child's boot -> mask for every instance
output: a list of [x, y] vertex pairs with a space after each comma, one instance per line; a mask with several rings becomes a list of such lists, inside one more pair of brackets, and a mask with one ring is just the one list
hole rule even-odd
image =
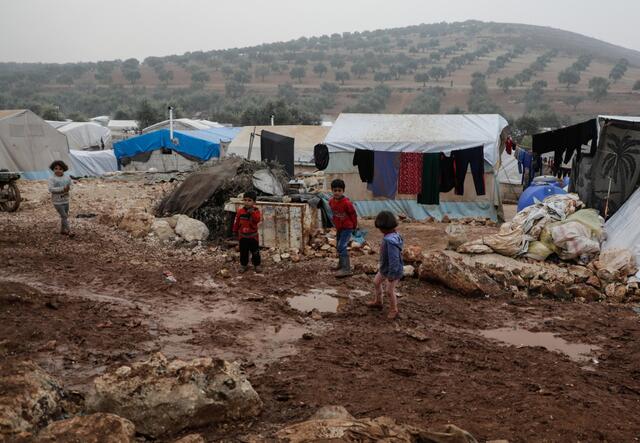
[[249, 267], [245, 265], [241, 265], [239, 271], [240, 273], [244, 273], [247, 272], [248, 268]]
[[351, 271], [350, 260], [350, 256], [346, 256], [342, 258], [342, 266], [340, 270], [336, 275], [337, 278], [343, 278], [348, 277], [353, 275]]

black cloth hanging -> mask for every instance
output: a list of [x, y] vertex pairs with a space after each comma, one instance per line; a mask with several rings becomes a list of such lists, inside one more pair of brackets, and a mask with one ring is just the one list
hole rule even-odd
[[282, 165], [289, 176], [294, 176], [294, 138], [289, 137], [263, 130], [261, 134], [261, 159], [264, 161], [269, 161], [276, 162]]
[[352, 164], [358, 167], [359, 175], [362, 182], [372, 183], [374, 175], [374, 151], [366, 150], [356, 149], [354, 155]]
[[327, 168], [329, 161], [329, 156], [328, 147], [324, 144], [317, 144], [314, 148], [314, 161], [315, 165], [318, 170], [324, 170]]
[[424, 153], [422, 158], [423, 162], [422, 175], [422, 181], [421, 185], [422, 189], [421, 193], [417, 195], [417, 202], [420, 204], [431, 205], [435, 205], [439, 204], [439, 198], [441, 178], [440, 175], [441, 158], [439, 153]]
[[597, 119], [592, 119], [582, 123], [555, 130], [532, 135], [532, 152], [539, 155], [554, 151], [554, 163], [558, 168], [563, 163], [568, 163], [577, 150], [579, 157], [582, 145], [586, 145], [591, 141], [591, 150], [590, 155], [593, 155], [596, 147], [598, 131]]
[[444, 154], [440, 154], [440, 192], [445, 193], [450, 192], [455, 186], [455, 172], [454, 161], [453, 154], [448, 157]]
[[455, 161], [455, 182], [456, 180], [455, 191], [456, 195], [464, 195], [464, 183], [468, 167], [470, 166], [477, 196], [485, 195], [484, 170], [484, 158], [483, 154], [484, 150], [482, 146], [479, 147], [453, 151], [453, 157]]

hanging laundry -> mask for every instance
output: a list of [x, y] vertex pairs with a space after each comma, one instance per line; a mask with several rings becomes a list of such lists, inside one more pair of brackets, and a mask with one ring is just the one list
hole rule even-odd
[[353, 159], [352, 164], [358, 167], [359, 175], [362, 182], [371, 183], [373, 179], [374, 175], [374, 151], [366, 150], [356, 149]]
[[591, 155], [593, 155], [596, 147], [596, 143], [598, 135], [598, 128], [597, 119], [592, 119], [582, 123], [539, 134], [533, 134], [532, 139], [533, 153], [540, 155], [549, 152], [555, 151], [555, 163], [559, 164], [563, 163], [563, 153], [564, 155], [564, 162], [567, 163], [576, 151], [580, 154], [582, 145], [585, 145], [591, 142]]
[[264, 161], [274, 161], [284, 166], [285, 170], [289, 176], [294, 176], [294, 138], [289, 137], [263, 130], [261, 133], [261, 159]]
[[450, 192], [455, 186], [455, 164], [453, 156], [451, 155], [447, 157], [443, 152], [440, 156], [440, 192], [445, 193]]
[[511, 155], [513, 150], [515, 149], [516, 145], [511, 136], [508, 136], [505, 143], [505, 149], [508, 155]]
[[470, 166], [477, 195], [485, 195], [484, 172], [484, 165], [483, 146], [473, 148], [458, 150], [453, 152], [453, 157], [455, 161], [456, 195], [464, 195], [464, 183], [468, 167]]
[[400, 153], [400, 162], [398, 186], [398, 194], [417, 194], [421, 192], [422, 174], [423, 166], [421, 153]]
[[440, 165], [441, 157], [440, 153], [426, 153], [422, 155], [422, 181], [421, 192], [417, 198], [417, 202], [421, 204], [435, 205], [439, 204], [440, 182]]
[[328, 147], [324, 144], [317, 144], [314, 148], [314, 161], [315, 165], [318, 170], [325, 170], [329, 163], [329, 156]]
[[374, 154], [373, 179], [368, 187], [375, 197], [385, 197], [391, 199], [395, 198], [398, 188], [398, 177], [400, 165], [400, 152], [384, 152], [376, 151]]

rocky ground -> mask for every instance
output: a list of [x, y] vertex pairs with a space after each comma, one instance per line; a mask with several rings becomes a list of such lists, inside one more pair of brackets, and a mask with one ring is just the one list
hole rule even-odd
[[[0, 213], [0, 354], [2, 358], [0, 408], [8, 404], [21, 382], [6, 382], [18, 366], [32, 360], [45, 372], [36, 379], [56, 391], [46, 397], [51, 406], [23, 424], [32, 435], [49, 421], [116, 407], [94, 408], [96, 379], [106, 374], [138, 374], [137, 365], [160, 352], [168, 359], [190, 360], [207, 356], [236, 362], [263, 402], [260, 410], [223, 423], [194, 420], [194, 427], [143, 432], [137, 417], [123, 417], [135, 422], [138, 440], [173, 441], [189, 433], [200, 433], [206, 441], [265, 441], [282, 428], [307, 419], [325, 405], [341, 405], [358, 419], [386, 416], [411, 427], [432, 428], [451, 423], [473, 434], [478, 441], [505, 439], [512, 442], [553, 441], [638, 441], [640, 434], [640, 314], [635, 310], [637, 299], [628, 296], [623, 303], [554, 297], [554, 291], [526, 297], [527, 288], [514, 290], [498, 281], [501, 290], [469, 298], [442, 285], [408, 277], [399, 285], [401, 314], [396, 321], [386, 321], [385, 312], [369, 311], [363, 303], [372, 291], [372, 277], [362, 272], [347, 280], [335, 280], [330, 269], [332, 258], [316, 257], [275, 261], [265, 252], [265, 273], [237, 274], [236, 254], [211, 245], [165, 246], [144, 237], [136, 238], [116, 227], [112, 215], [133, 208], [147, 211], [172, 184], [118, 180], [84, 180], [74, 187], [71, 204], [73, 239], [58, 235], [57, 218], [43, 183], [21, 182], [21, 190], [27, 200], [17, 214]], [[446, 223], [402, 223], [400, 228], [407, 245], [419, 245], [427, 252], [446, 248]], [[116, 426], [123, 435], [133, 435], [132, 423], [109, 414], [90, 418], [102, 426]], [[469, 239], [497, 231], [497, 227], [467, 225]], [[65, 422], [42, 432], [41, 441], [54, 441], [61, 427], [79, 425]], [[375, 263], [376, 254], [355, 256], [354, 261], [360, 270]], [[363, 221], [374, 249], [378, 237], [370, 221]], [[0, 433], [8, 430], [6, 408], [0, 418]], [[196, 380], [218, 377], [198, 368]], [[173, 284], [162, 275], [167, 270], [177, 279]]]

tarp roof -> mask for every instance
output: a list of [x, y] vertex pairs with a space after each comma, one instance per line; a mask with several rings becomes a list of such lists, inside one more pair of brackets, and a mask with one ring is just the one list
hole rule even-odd
[[21, 112], [25, 111], [24, 109], [20, 109], [18, 110], [0, 110], [0, 119], [12, 116]]
[[400, 152], [449, 152], [457, 150], [483, 146], [485, 160], [493, 166], [497, 163], [499, 157], [500, 137], [502, 131], [509, 123], [499, 114], [473, 115], [421, 115], [361, 114], [341, 114], [331, 128], [325, 140], [330, 152], [351, 152], [357, 149]]
[[[207, 130], [205, 129], [224, 127], [216, 122], [212, 122], [205, 120], [198, 120], [185, 118], [173, 119], [174, 126], [174, 130]], [[170, 120], [165, 120], [147, 127], [142, 130], [143, 133], [151, 132], [158, 129], [169, 128], [170, 124]]]
[[294, 138], [294, 162], [297, 164], [313, 163], [313, 149], [316, 144], [323, 143], [330, 129], [329, 127], [306, 125], [281, 125], [277, 126], [247, 126], [242, 128], [240, 132], [230, 145], [227, 152], [247, 159], [250, 137], [255, 128], [256, 135], [254, 139], [250, 160], [261, 160], [260, 142], [260, 138], [259, 134], [264, 130], [288, 137]]
[[138, 124], [136, 120], [109, 120], [108, 124], [106, 125], [111, 129], [136, 129], [138, 128]]
[[178, 140], [178, 144], [174, 145], [170, 139], [170, 131], [167, 129], [162, 129], [118, 142], [114, 144], [114, 151], [117, 158], [133, 157], [135, 155], [156, 150], [163, 148], [169, 148], [177, 152], [205, 161], [213, 157], [220, 157], [220, 141], [231, 140], [237, 131], [237, 128], [217, 128], [213, 129], [194, 131], [174, 131], [174, 138]]

